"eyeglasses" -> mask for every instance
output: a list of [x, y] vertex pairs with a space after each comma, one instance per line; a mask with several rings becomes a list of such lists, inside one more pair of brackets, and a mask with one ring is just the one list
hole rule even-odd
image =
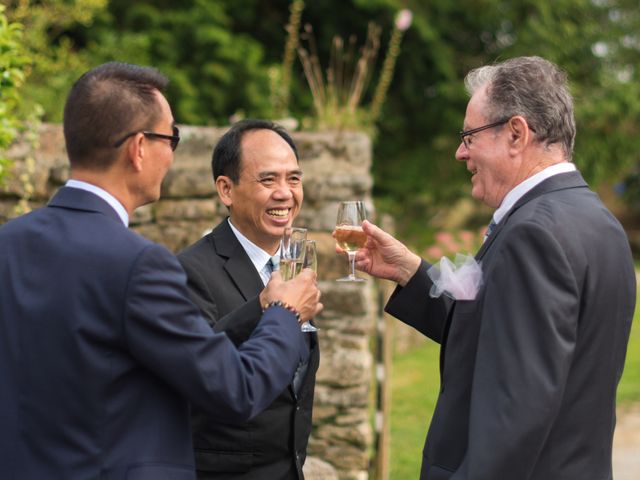
[[468, 137], [476, 133], [505, 124], [511, 119], [509, 118], [496, 122], [492, 123], [479, 127], [465, 131], [460, 131], [459, 134], [462, 142], [467, 149], [471, 146], [471, 139]]
[[170, 140], [170, 146], [173, 152], [175, 151], [178, 145], [180, 140], [180, 136], [178, 127], [174, 125], [173, 128], [173, 135], [169, 135], [146, 131], [137, 131], [129, 133], [112, 145], [114, 148], [118, 148], [129, 138], [141, 132], [145, 137], [163, 139]]

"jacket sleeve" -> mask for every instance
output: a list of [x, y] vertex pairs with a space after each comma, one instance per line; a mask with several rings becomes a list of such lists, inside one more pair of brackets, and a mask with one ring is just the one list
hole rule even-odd
[[309, 353], [294, 315], [283, 308], [273, 307], [266, 311], [249, 339], [237, 348], [225, 334], [214, 332], [189, 298], [185, 274], [177, 260], [168, 250], [158, 245], [151, 245], [143, 251], [134, 264], [127, 287], [127, 304], [123, 317], [123, 334], [130, 352], [144, 365], [183, 394], [188, 400], [204, 409], [216, 420], [245, 421], [260, 412], [274, 400], [290, 382], [296, 367], [301, 359], [307, 359]]
[[429, 297], [429, 293], [432, 283], [427, 273], [430, 265], [423, 260], [417, 272], [404, 287], [397, 286], [385, 307], [386, 312], [414, 328], [438, 343], [442, 342], [446, 322], [451, 303], [449, 299], [443, 296], [436, 298]]

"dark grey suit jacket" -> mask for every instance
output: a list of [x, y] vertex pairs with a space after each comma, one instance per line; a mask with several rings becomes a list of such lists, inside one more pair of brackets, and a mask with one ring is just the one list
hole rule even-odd
[[[278, 480], [303, 478], [302, 469], [306, 456], [306, 450], [312, 424], [312, 410], [316, 371], [319, 365], [319, 351], [316, 334], [300, 334], [310, 342], [311, 352], [307, 373], [297, 394], [290, 384], [264, 412], [242, 425], [228, 425], [215, 419], [197, 407], [193, 409], [192, 418], [198, 475], [200, 479], [232, 479], [236, 480], [261, 479]], [[237, 346], [250, 336], [257, 324], [261, 311], [258, 295], [264, 286], [256, 269], [225, 219], [210, 233], [177, 256], [187, 272], [192, 298], [200, 307], [216, 331], [224, 331]]]
[[397, 288], [387, 306], [387, 311], [441, 344], [441, 391], [425, 444], [421, 480], [506, 479], [525, 480], [604, 480], [612, 478], [611, 454], [615, 415], [615, 395], [624, 362], [636, 297], [636, 280], [628, 240], [620, 225], [576, 171], [550, 177], [525, 195], [501, 221], [475, 257], [482, 265], [484, 283], [474, 301], [455, 301], [430, 298], [426, 262], [404, 288]]

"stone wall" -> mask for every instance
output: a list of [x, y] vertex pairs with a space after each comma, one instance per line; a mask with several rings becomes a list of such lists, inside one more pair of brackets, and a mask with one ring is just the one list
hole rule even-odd
[[[330, 233], [334, 227], [339, 201], [350, 199], [363, 199], [367, 204], [369, 216], [375, 218], [371, 197], [371, 146], [369, 138], [363, 134], [307, 133], [301, 132], [292, 134], [300, 152], [300, 163], [304, 173], [305, 202], [296, 225], [310, 228], [310, 238], [317, 240], [319, 249], [319, 276], [325, 310], [317, 320], [321, 350], [321, 363], [317, 378], [313, 421], [314, 425], [308, 452], [311, 457], [308, 478], [331, 478], [332, 466], [340, 479], [364, 480], [368, 478], [375, 450], [373, 426], [375, 371], [371, 348], [378, 312], [376, 286], [372, 280], [360, 284], [337, 283], [333, 280], [346, 274], [348, 269], [346, 258], [337, 256]], [[174, 165], [163, 183], [161, 201], [137, 210], [131, 220], [132, 228], [147, 237], [177, 251], [192, 243], [226, 216], [226, 209], [218, 200], [214, 192], [210, 161], [213, 145], [226, 129], [181, 126], [181, 144], [176, 152]], [[0, 192], [0, 223], [15, 216], [20, 197], [30, 192], [29, 207], [36, 208], [43, 205], [69, 175], [61, 127], [57, 125], [44, 125], [41, 130], [39, 147], [34, 151], [26, 144], [16, 144], [8, 154], [17, 161], [8, 182]]]

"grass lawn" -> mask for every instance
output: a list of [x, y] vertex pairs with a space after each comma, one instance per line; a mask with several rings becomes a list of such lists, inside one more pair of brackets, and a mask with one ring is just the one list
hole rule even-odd
[[[390, 480], [411, 480], [419, 478], [420, 466], [424, 441], [436, 400], [439, 387], [439, 346], [429, 340], [427, 343], [407, 353], [394, 356], [391, 384], [391, 419]], [[637, 305], [628, 348], [624, 373], [618, 389], [618, 403], [640, 402], [640, 306]]]

